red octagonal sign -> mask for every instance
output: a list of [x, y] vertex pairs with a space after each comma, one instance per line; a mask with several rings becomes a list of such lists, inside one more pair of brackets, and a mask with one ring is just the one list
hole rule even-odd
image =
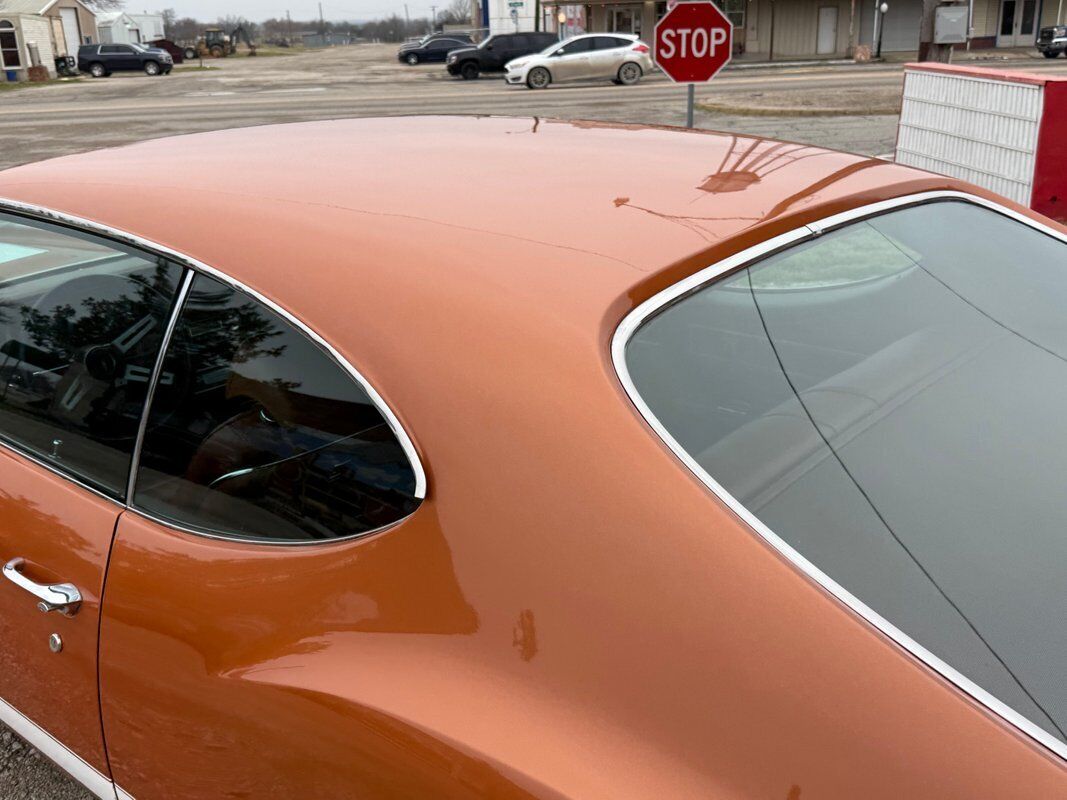
[[714, 3], [707, 0], [699, 0], [691, 2], [679, 2], [655, 25], [654, 58], [657, 65], [675, 82], [693, 83], [710, 81], [731, 59], [733, 25]]

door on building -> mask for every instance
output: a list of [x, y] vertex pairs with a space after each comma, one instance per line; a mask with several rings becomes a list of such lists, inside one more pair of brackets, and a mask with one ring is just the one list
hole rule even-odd
[[838, 24], [838, 6], [824, 6], [819, 8], [816, 53], [822, 55], [834, 54], [837, 50]]
[[75, 56], [77, 55], [79, 46], [81, 42], [81, 35], [77, 9], [71, 8], [59, 8], [66, 49], [65, 54]]
[[1037, 0], [1001, 0], [1000, 13], [997, 41], [997, 47], [1013, 47], [1032, 46], [1036, 40], [1037, 20]]
[[635, 34], [640, 34], [640, 24], [641, 12], [639, 6], [621, 6], [609, 8], [608, 20], [608, 32]]

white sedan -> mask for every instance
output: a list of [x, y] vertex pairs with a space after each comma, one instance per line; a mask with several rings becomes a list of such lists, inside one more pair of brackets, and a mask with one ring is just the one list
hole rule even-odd
[[539, 53], [518, 58], [505, 65], [505, 79], [508, 84], [524, 84], [533, 90], [546, 88], [553, 82], [597, 78], [610, 79], [617, 84], [628, 85], [636, 84], [642, 76], [653, 69], [650, 47], [632, 34], [588, 34], [574, 37], [564, 42], [557, 42]]

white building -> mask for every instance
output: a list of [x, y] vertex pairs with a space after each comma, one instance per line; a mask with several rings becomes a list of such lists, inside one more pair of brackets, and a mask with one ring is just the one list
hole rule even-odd
[[141, 37], [140, 41], [147, 42], [153, 41], [164, 38], [165, 34], [164, 29], [164, 23], [162, 14], [154, 13], [144, 13], [140, 14], [129, 12], [126, 15], [133, 20], [138, 31]]
[[0, 83], [9, 79], [24, 80], [35, 53], [51, 77], [55, 77], [55, 57], [62, 55], [77, 55], [78, 45], [96, 42], [97, 31], [93, 11], [80, 0], [0, 0]]
[[536, 0], [489, 0], [488, 6], [489, 12], [489, 23], [490, 34], [496, 34], [535, 31]]
[[163, 18], [161, 14], [136, 14], [120, 11], [97, 14], [96, 22], [101, 43], [136, 43], [153, 41], [164, 37]]

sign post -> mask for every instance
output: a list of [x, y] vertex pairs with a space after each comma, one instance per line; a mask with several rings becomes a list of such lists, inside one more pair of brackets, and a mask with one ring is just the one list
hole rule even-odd
[[687, 84], [687, 127], [693, 128], [695, 84], [710, 82], [729, 62], [732, 55], [732, 23], [711, 0], [683, 0], [674, 5], [655, 26], [653, 56], [655, 63], [674, 82]]

